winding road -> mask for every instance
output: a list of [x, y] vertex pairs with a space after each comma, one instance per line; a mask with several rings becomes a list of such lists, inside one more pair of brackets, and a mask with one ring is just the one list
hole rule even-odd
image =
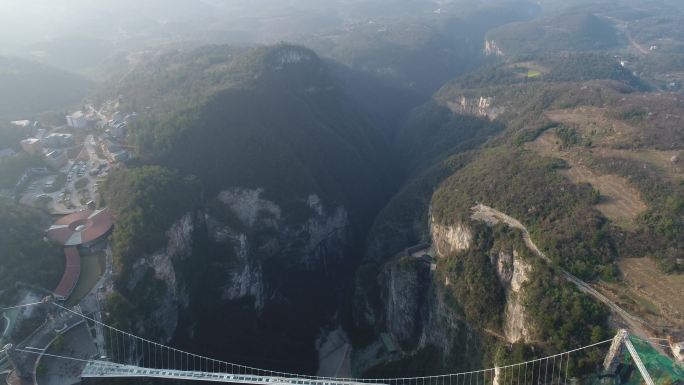
[[612, 312], [619, 316], [628, 326], [631, 333], [640, 338], [651, 343], [651, 346], [662, 354], [666, 354], [662, 347], [652, 342], [649, 334], [643, 326], [649, 326], [644, 320], [631, 314], [613, 302], [608, 298], [580, 279], [569, 272], [553, 263], [536, 245], [531, 238], [530, 234], [526, 227], [518, 220], [506, 214], [491, 207], [482, 204], [478, 204], [471, 209], [472, 213], [471, 218], [492, 225], [500, 223], [505, 223], [510, 227], [515, 228], [521, 231], [526, 246], [534, 253], [555, 268], [567, 280], [572, 283], [581, 291], [589, 295], [608, 306]]

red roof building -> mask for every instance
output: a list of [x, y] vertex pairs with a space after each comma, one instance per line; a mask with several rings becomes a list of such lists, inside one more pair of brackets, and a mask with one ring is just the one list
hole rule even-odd
[[62, 300], [66, 299], [70, 296], [77, 284], [80, 276], [80, 255], [78, 246], [89, 247], [108, 234], [113, 226], [113, 218], [106, 209], [101, 210], [86, 210], [65, 216], [56, 221], [47, 231], [47, 238], [53, 242], [63, 246], [66, 260], [66, 265], [62, 278], [54, 292], [55, 297]]
[[66, 260], [66, 264], [63, 276], [54, 292], [54, 293], [57, 298], [64, 299], [68, 298], [75, 288], [80, 276], [80, 255], [76, 247], [66, 247], [64, 250]]
[[105, 209], [101, 210], [86, 210], [65, 216], [60, 219], [48, 229], [47, 236], [50, 240], [61, 245], [68, 246], [88, 245], [98, 240], [109, 232], [113, 225], [113, 219], [110, 213]]

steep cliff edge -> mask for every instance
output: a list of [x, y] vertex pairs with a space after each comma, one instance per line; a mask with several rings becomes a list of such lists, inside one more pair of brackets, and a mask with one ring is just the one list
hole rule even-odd
[[504, 56], [503, 52], [495, 41], [491, 39], [486, 39], [485, 42], [483, 51], [486, 56]]
[[[132, 176], [106, 185], [106, 199], [123, 218], [115, 230], [115, 258], [124, 272], [135, 270], [141, 255], [152, 255], [166, 239], [146, 240], [147, 226], [161, 233], [186, 212], [194, 212], [190, 255], [176, 263], [176, 287], [167, 291], [186, 291], [189, 305], [180, 311], [173, 336], [177, 344], [235, 361], [235, 357], [254, 357], [242, 363], [304, 373], [316, 370], [315, 340], [341, 309], [349, 277], [353, 274], [367, 229], [396, 183], [391, 165], [394, 155], [383, 132], [330, 76], [327, 64], [309, 49], [283, 44], [276, 46], [242, 50], [218, 46], [162, 53], [128, 77], [137, 81], [121, 85], [126, 102], [151, 106], [130, 129], [129, 140], [136, 148], [139, 163], [159, 165], [130, 168], [120, 173]], [[195, 187], [186, 197], [174, 193], [177, 186], [167, 181], [187, 180]], [[133, 306], [144, 302], [141, 298], [123, 292]], [[146, 180], [161, 174], [159, 188]], [[166, 335], [174, 329], [170, 323]]]
[[529, 279], [528, 275], [532, 273], [532, 266], [528, 263], [524, 261], [516, 250], [510, 251], [504, 251], [502, 250], [497, 253], [492, 253], [491, 256], [496, 267], [497, 276], [504, 288], [505, 294], [505, 308], [503, 320], [503, 333], [508, 343], [526, 342], [531, 342], [532, 331], [530, 329], [529, 318], [526, 314], [525, 309], [525, 296], [523, 286]]
[[457, 97], [452, 100], [446, 102], [446, 104], [454, 113], [488, 118], [493, 120], [506, 111], [505, 107], [501, 106], [495, 106], [494, 104], [495, 98], [490, 96], [470, 97], [463, 95]]
[[[526, 309], [525, 285], [533, 269], [510, 244], [497, 239], [489, 228], [467, 219], [449, 224], [440, 223], [432, 215], [429, 224], [431, 247], [421, 250], [409, 249], [381, 265], [377, 274], [364, 279], [377, 279], [378, 298], [362, 302], [365, 310], [357, 315], [367, 317], [366, 322], [374, 322], [374, 338], [366, 342], [364, 347], [355, 349], [354, 367], [357, 371], [405, 373], [400, 367], [404, 363], [424, 360], [426, 354], [431, 357], [431, 365], [435, 368], [446, 368], [449, 364], [465, 368], [483, 365], [488, 350], [467, 348], [476, 341], [480, 344], [496, 335], [503, 335], [506, 343], [529, 342], [532, 334]], [[357, 292], [357, 296], [373, 296], [366, 286], [366, 290]]]
[[457, 252], [467, 250], [471, 247], [473, 240], [472, 230], [465, 224], [459, 223], [452, 225], [443, 225], [439, 223], [431, 216], [431, 225], [430, 230], [433, 248], [437, 256], [441, 258], [444, 258]]
[[[124, 282], [118, 279], [119, 285], [108, 288], [108, 310], [114, 312], [118, 309], [117, 304], [122, 297], [128, 302], [128, 306], [134, 307], [137, 311], [130, 313], [127, 322], [132, 329], [147, 336], [155, 336], [160, 340], [166, 342], [170, 341], [175, 333], [179, 322], [179, 313], [189, 305], [189, 299], [186, 286], [178, 269], [184, 259], [191, 257], [193, 240], [198, 213], [188, 212], [182, 218], [175, 222], [165, 234], [166, 240], [166, 245], [158, 250], [142, 257], [137, 261], [131, 270], [132, 274]], [[134, 298], [143, 299], [136, 301], [130, 301]], [[131, 318], [132, 313], [136, 315], [135, 319]], [[116, 313], [114, 317], [121, 316]]]

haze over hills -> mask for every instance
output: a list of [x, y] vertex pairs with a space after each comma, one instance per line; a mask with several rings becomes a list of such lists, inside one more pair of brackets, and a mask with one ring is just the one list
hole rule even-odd
[[62, 111], [67, 107], [79, 102], [88, 95], [93, 86], [92, 82], [80, 76], [50, 66], [12, 57], [0, 57], [0, 83], [4, 87], [0, 94], [1, 98], [0, 107], [0, 115], [9, 119], [19, 119], [25, 116], [47, 111]]
[[[27, 34], [7, 40], [0, 65], [0, 115], [31, 121], [0, 124], [0, 216], [0, 282], [15, 282], [13, 289], [0, 289], [0, 297], [17, 302], [52, 291], [63, 264], [54, 246], [34, 241], [49, 224], [45, 211], [54, 215], [106, 207], [116, 220], [111, 234], [102, 243], [79, 248], [89, 260], [75, 294], [66, 300], [118, 328], [203, 355], [262, 368], [324, 375], [392, 377], [466, 371], [524, 361], [607, 340], [623, 327], [642, 339], [676, 338], [682, 330], [684, 272], [684, 129], [682, 9], [677, 2], [655, 1], [425, 1], [365, 0], [258, 2], [210, 0], [64, 2], [38, 1], [26, 7], [12, 0], [0, 5], [0, 23], [6, 31], [21, 23]], [[597, 373], [606, 351], [598, 346], [567, 369], [581, 383]], [[40, 313], [26, 317], [25, 331], [9, 333], [15, 340], [40, 323]], [[38, 375], [42, 382], [59, 366], [48, 360]], [[49, 347], [54, 354], [72, 349], [66, 332], [67, 344]], [[63, 120], [45, 112], [75, 112]], [[619, 373], [635, 381], [636, 369]], [[52, 13], [57, 23], [38, 23]], [[37, 265], [35, 277], [25, 272]]]

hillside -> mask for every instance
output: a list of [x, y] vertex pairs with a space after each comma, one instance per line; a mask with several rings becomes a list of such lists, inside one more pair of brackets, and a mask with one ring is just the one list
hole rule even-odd
[[[522, 56], [448, 82], [429, 102], [413, 111], [397, 138], [414, 161], [411, 176], [376, 219], [368, 239], [365, 262], [356, 274], [353, 328], [359, 336], [357, 365], [374, 373], [404, 374], [408, 368], [396, 364], [429, 361], [451, 366], [463, 361], [462, 352], [451, 350], [465, 339], [478, 341], [487, 348], [468, 357], [489, 364], [503, 353], [525, 358], [523, 345], [551, 352], [597, 340], [609, 333], [608, 311], [567, 283], [531, 253], [516, 230], [504, 226], [484, 223], [471, 211], [476, 204], [486, 204], [525, 223], [535, 243], [556, 264], [585, 279], [629, 311], [666, 327], [677, 327], [676, 315], [665, 301], [644, 296], [654, 291], [657, 280], [677, 282], [683, 266], [675, 251], [682, 247], [676, 234], [682, 230], [681, 152], [684, 148], [684, 133], [680, 123], [681, 99], [678, 94], [654, 91], [608, 56], [596, 53], [562, 53]], [[625, 284], [625, 275], [644, 277], [645, 266], [628, 262], [634, 257], [648, 257], [661, 268], [643, 291]], [[420, 278], [425, 265], [405, 248], [421, 243], [430, 243], [435, 266], [430, 278]], [[398, 354], [376, 348], [379, 336], [392, 338], [401, 348]], [[420, 321], [413, 322], [396, 316], [398, 311], [417, 312]], [[443, 325], [443, 317], [454, 320]], [[373, 353], [384, 358], [369, 359]]]
[[511, 23], [489, 31], [486, 37], [487, 41], [494, 42], [504, 56], [513, 56], [523, 54], [547, 52], [560, 52], [597, 51], [616, 48], [625, 42], [610, 21], [602, 17], [584, 10], [571, 10], [563, 14], [540, 18], [532, 22]]
[[[371, 126], [371, 122], [331, 79], [325, 66], [312, 51], [292, 46], [281, 46], [271, 49], [260, 49], [237, 56], [227, 63], [219, 62], [221, 56], [214, 56], [215, 65], [202, 69], [192, 67], [201, 60], [194, 53], [192, 61], [176, 60], [170, 75], [184, 80], [173, 91], [164, 95], [165, 106], [176, 107], [174, 99], [182, 96], [187, 104], [171, 112], [149, 117], [133, 128], [132, 141], [143, 160], [162, 164], [186, 174], [197, 175], [212, 194], [231, 186], [263, 188], [267, 195], [277, 191], [275, 198], [286, 200], [314, 193], [341, 203], [373, 206], [377, 195], [392, 179], [376, 179], [389, 164], [392, 154], [382, 149], [385, 139], [383, 133]], [[151, 85], [140, 84], [134, 88], [152, 93], [158, 86], [166, 87], [172, 83], [161, 77]], [[205, 82], [212, 78], [212, 88], [204, 87], [202, 79], [185, 79], [185, 73], [205, 74]], [[203, 91], [199, 95], [182, 85], [186, 83]], [[139, 105], [147, 96], [133, 97], [130, 102]], [[360, 177], [367, 189], [360, 190], [355, 187]]]
[[9, 119], [19, 119], [29, 117], [45, 111], [65, 111], [73, 105], [79, 103], [87, 94], [93, 85], [81, 76], [41, 64], [21, 59], [9, 57], [0, 57], [0, 116]]
[[[122, 106], [150, 106], [130, 131], [129, 140], [135, 147], [138, 158], [124, 171], [111, 174], [102, 194], [120, 221], [113, 234], [115, 260], [121, 262], [116, 293], [112, 293], [109, 305], [119, 309], [137, 309], [149, 325], [161, 322], [151, 333], [225, 357], [241, 354], [274, 362], [287, 369], [310, 370], [316, 366], [313, 340], [339, 307], [368, 225], [397, 182], [391, 166], [395, 156], [384, 131], [336, 82], [325, 63], [312, 51], [296, 46], [282, 45], [237, 51], [220, 46], [160, 55], [133, 72], [112, 92], [122, 95]], [[235, 326], [227, 330], [216, 319], [217, 311]], [[227, 349], [221, 340], [242, 341], [250, 338], [250, 345], [237, 343]], [[275, 342], [283, 348], [262, 353]], [[299, 347], [293, 359], [291, 346]]]

